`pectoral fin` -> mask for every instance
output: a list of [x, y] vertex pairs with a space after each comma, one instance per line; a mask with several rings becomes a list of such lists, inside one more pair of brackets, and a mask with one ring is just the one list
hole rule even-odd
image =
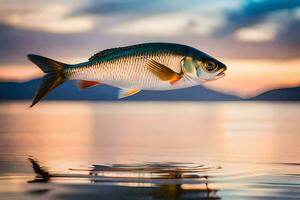
[[81, 80], [77, 82], [77, 84], [78, 88], [82, 89], [86, 89], [87, 88], [96, 86], [101, 84], [100, 82], [90, 81]]
[[164, 81], [168, 81], [172, 84], [181, 79], [181, 74], [175, 72], [171, 69], [164, 65], [153, 60], [150, 60], [147, 65], [148, 70], [149, 70], [161, 80]]
[[132, 88], [126, 89], [123, 88], [119, 90], [118, 98], [120, 99], [123, 98], [134, 95], [135, 94], [136, 94], [141, 91], [140, 89], [136, 89]]

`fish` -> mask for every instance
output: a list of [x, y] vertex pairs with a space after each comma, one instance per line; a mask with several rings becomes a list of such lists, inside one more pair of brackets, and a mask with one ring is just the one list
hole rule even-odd
[[48, 58], [38, 55], [31, 54], [27, 55], [28, 59], [39, 67], [45, 74], [41, 81], [39, 88], [32, 102], [31, 107], [32, 107], [53, 90], [68, 80], [77, 80], [79, 88], [84, 89], [103, 84], [115, 87], [120, 88], [118, 96], [119, 99], [127, 97], [136, 94], [142, 90], [171, 90], [191, 87], [203, 84], [207, 81], [216, 80], [225, 76], [226, 65], [209, 55], [195, 48], [186, 45], [173, 43], [143, 43], [134, 45], [108, 49], [98, 52], [88, 59], [88, 61], [76, 64], [67, 64]]

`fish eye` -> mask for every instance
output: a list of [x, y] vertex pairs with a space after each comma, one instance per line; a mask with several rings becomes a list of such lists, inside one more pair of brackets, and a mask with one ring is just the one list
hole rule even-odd
[[215, 62], [209, 61], [208, 61], [205, 68], [206, 68], [206, 70], [210, 72], [216, 69], [216, 65]]

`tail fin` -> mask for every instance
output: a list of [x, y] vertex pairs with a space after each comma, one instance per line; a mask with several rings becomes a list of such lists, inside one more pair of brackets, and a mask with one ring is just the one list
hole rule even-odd
[[36, 175], [36, 178], [33, 180], [28, 181], [28, 183], [41, 182], [48, 182], [49, 180], [52, 176], [47, 170], [47, 169], [44, 168], [46, 167], [41, 166], [38, 160], [34, 159], [33, 157], [29, 156], [28, 159], [32, 165], [32, 168]]
[[42, 78], [42, 81], [34, 99], [30, 107], [32, 107], [50, 92], [61, 84], [65, 82], [66, 79], [62, 72], [63, 68], [68, 65], [48, 58], [36, 55], [28, 55], [28, 59], [38, 66], [46, 75]]

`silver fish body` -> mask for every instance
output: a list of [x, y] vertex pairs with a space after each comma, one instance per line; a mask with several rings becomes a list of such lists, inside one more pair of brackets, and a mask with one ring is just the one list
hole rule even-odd
[[71, 65], [63, 63], [38, 55], [28, 55], [28, 58], [39, 67], [46, 74], [43, 78], [39, 89], [35, 97], [31, 106], [35, 104], [45, 96], [52, 90], [61, 84], [68, 80], [78, 80], [82, 83], [81, 88], [86, 88], [100, 84], [105, 84], [120, 88], [119, 98], [123, 98], [135, 94], [141, 90], [168, 90], [191, 87], [202, 83], [208, 80], [215, 80], [224, 76], [224, 72], [227, 68], [224, 64], [208, 55], [194, 48], [185, 45], [169, 43], [146, 43], [125, 47], [109, 49], [100, 52], [91, 57], [87, 62]]
[[161, 43], [150, 43], [146, 44], [134, 45], [124, 50], [120, 50], [101, 57], [95, 60], [71, 66], [65, 69], [66, 76], [70, 79], [79, 80], [99, 81], [99, 82], [121, 88], [138, 88], [142, 90], [163, 90], [183, 88], [198, 85], [201, 83], [199, 82], [184, 78], [176, 84], [172, 85], [167, 82], [161, 80], [147, 69], [147, 64], [149, 60], [154, 60], [168, 67], [177, 73], [181, 73], [181, 60], [193, 52], [197, 52], [198, 50], [192, 48], [184, 45]]

